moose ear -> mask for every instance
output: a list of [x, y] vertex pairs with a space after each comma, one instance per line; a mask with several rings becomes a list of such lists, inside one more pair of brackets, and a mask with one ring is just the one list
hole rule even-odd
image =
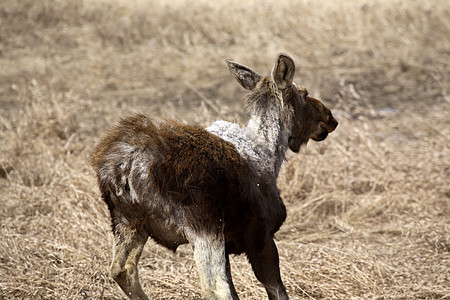
[[229, 60], [225, 60], [226, 63], [228, 68], [237, 80], [245, 89], [249, 90], [253, 90], [261, 79], [262, 77], [258, 74], [249, 68], [245, 66], [235, 62]]
[[289, 87], [292, 83], [295, 72], [295, 67], [294, 62], [291, 57], [285, 54], [281, 53], [278, 57], [272, 71], [272, 78], [279, 88], [282, 89]]

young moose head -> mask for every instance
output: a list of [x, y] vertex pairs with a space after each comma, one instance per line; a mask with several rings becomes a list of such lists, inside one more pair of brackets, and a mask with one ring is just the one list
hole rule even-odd
[[319, 100], [308, 96], [307, 90], [293, 82], [295, 71], [295, 66], [292, 58], [285, 54], [279, 54], [272, 70], [271, 76], [264, 78], [249, 68], [235, 62], [230, 61], [226, 61], [228, 67], [230, 71], [244, 88], [257, 94], [259, 90], [267, 90], [274, 94], [280, 110], [279, 112], [281, 116], [288, 115], [282, 118], [289, 133], [288, 141], [289, 147], [293, 152], [298, 152], [302, 144], [306, 144], [310, 138], [315, 141], [322, 141], [337, 127], [338, 123], [329, 109]]

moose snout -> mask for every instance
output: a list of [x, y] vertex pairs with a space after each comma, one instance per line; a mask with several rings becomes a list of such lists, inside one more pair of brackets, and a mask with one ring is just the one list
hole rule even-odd
[[338, 121], [333, 117], [331, 117], [331, 119], [329, 123], [329, 126], [327, 126], [328, 128], [327, 127], [328, 133], [334, 132], [333, 131], [337, 128], [338, 124]]
[[338, 126], [338, 122], [334, 117], [330, 116], [329, 120], [326, 122], [321, 122], [320, 126], [324, 129], [326, 130], [327, 134], [333, 132], [336, 128]]

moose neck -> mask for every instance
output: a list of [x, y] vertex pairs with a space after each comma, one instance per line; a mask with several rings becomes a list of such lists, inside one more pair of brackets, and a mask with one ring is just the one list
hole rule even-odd
[[255, 147], [260, 155], [257, 159], [259, 162], [258, 167], [264, 171], [269, 173], [277, 178], [283, 161], [285, 158], [285, 153], [288, 145], [289, 129], [290, 131], [288, 117], [282, 115], [285, 108], [283, 108], [280, 99], [274, 99], [276, 97], [271, 92], [272, 99], [270, 99], [266, 99], [266, 105], [261, 105], [261, 103], [253, 103], [257, 106], [253, 111], [252, 115], [246, 126], [246, 130], [254, 137], [255, 143]]

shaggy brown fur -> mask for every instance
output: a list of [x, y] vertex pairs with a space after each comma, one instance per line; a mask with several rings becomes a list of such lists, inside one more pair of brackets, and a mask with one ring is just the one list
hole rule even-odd
[[[91, 162], [97, 174], [102, 196], [110, 211], [113, 230], [116, 240], [116, 253], [120, 253], [120, 247], [125, 248], [123, 256], [129, 256], [136, 242], [120, 243], [129, 237], [140, 236], [142, 245], [149, 236], [162, 245], [174, 251], [181, 244], [188, 242], [185, 227], [200, 235], [217, 235], [223, 232], [227, 259], [229, 254], [252, 253], [249, 257], [251, 259], [263, 250], [267, 233], [271, 236], [277, 231], [286, 218], [286, 211], [275, 185], [269, 179], [259, 178], [238, 153], [233, 145], [199, 127], [186, 125], [172, 121], [156, 124], [149, 118], [143, 115], [124, 119], [107, 133], [93, 153]], [[112, 266], [112, 275], [125, 292], [132, 298], [143, 298], [144, 294], [136, 283], [131, 289], [127, 285], [127, 275], [123, 274], [126, 263], [122, 263], [115, 272]], [[138, 256], [135, 256], [133, 266], [136, 267]], [[135, 282], [139, 282], [137, 277], [130, 276]], [[232, 293], [237, 295], [232, 287]]]
[[[155, 125], [149, 117], [140, 114], [123, 120], [106, 134], [93, 153], [91, 162], [97, 174], [103, 197], [107, 203], [112, 216], [113, 229], [125, 219], [128, 224], [140, 224], [145, 221], [150, 229], [149, 234], [165, 246], [171, 246], [151, 231], [153, 221], [143, 219], [146, 215], [159, 214], [159, 210], [168, 211], [177, 216], [183, 215], [183, 222], [199, 231], [215, 231], [214, 225], [220, 219], [227, 220], [224, 233], [230, 245], [231, 253], [243, 253], [243, 246], [230, 239], [236, 232], [240, 232], [250, 216], [257, 219], [263, 217], [258, 215], [257, 206], [270, 203], [257, 201], [262, 197], [266, 198], [272, 195], [274, 204], [284, 211], [284, 206], [278, 196], [278, 192], [264, 180], [254, 181], [256, 175], [238, 153], [233, 145], [199, 127], [186, 125], [173, 121], [169, 121]], [[133, 159], [146, 155], [153, 158], [145, 168], [147, 177], [133, 167]], [[268, 224], [268, 220], [263, 224], [273, 233], [277, 231], [285, 217], [283, 211], [283, 217]], [[117, 197], [118, 194], [129, 199], [124, 205]], [[107, 176], [100, 175], [109, 171], [113, 171]], [[265, 207], [259, 210], [270, 209]]]

